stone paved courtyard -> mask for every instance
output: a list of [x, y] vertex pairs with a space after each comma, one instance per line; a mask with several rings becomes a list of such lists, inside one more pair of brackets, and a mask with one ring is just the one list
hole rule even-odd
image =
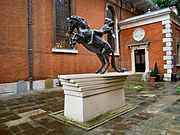
[[177, 86], [180, 86], [180, 82], [172, 83], [158, 82], [160, 83], [142, 83], [144, 88], [140, 90], [131, 89], [126, 86], [125, 85], [126, 102], [137, 106], [138, 107], [134, 110], [118, 117], [94, 129], [89, 131], [85, 131], [79, 128], [73, 126], [61, 124], [47, 115], [50, 113], [59, 111], [63, 109], [64, 102], [63, 91], [61, 88], [57, 89], [52, 89], [41, 91], [36, 91], [24, 93], [17, 95], [13, 95], [6, 97], [1, 97], [0, 102], [0, 135], [122, 135], [126, 134], [131, 135], [180, 135], [180, 94], [178, 95], [175, 90]]

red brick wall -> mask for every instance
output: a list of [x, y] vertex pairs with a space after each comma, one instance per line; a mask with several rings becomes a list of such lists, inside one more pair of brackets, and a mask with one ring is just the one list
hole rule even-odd
[[[97, 68], [98, 68], [100, 63], [97, 60], [97, 56], [94, 54], [86, 50], [82, 45], [77, 45], [78, 53], [78, 54], [53, 53], [51, 52], [52, 46], [52, 2], [50, 1], [45, 0], [41, 1], [35, 1], [33, 5], [34, 5], [34, 10], [33, 8], [34, 13], [33, 28], [33, 47], [34, 45], [33, 52], [34, 56], [33, 59], [33, 64], [34, 78], [37, 79], [55, 78], [58, 74], [63, 74], [82, 73], [95, 72]], [[86, 19], [89, 24], [93, 27], [93, 26], [100, 27], [101, 23], [100, 21], [101, 19], [99, 14], [99, 18], [97, 14], [95, 17], [94, 16], [95, 11], [101, 11], [103, 16], [103, 7], [94, 6], [102, 4], [94, 0], [95, 2], [84, 1], [78, 0], [80, 1], [76, 1], [76, 14]], [[89, 6], [96, 7], [98, 8], [94, 9], [89, 9], [88, 14], [85, 13], [87, 9]], [[95, 20], [97, 19], [96, 23], [90, 20]], [[93, 3], [94, 5], [89, 5]]]
[[[164, 72], [163, 67], [163, 62], [162, 39], [162, 23], [160, 22], [156, 23], [150, 24], [149, 25], [139, 26], [145, 30], [145, 36], [143, 40], [148, 40], [151, 42], [148, 50], [149, 52], [149, 61], [150, 71], [154, 66], [155, 62], [157, 62], [158, 66], [159, 69], [162, 74]], [[122, 29], [121, 36], [121, 66], [129, 69], [130, 70], [132, 69], [131, 64], [131, 54], [130, 49], [128, 46], [129, 43], [135, 42], [132, 35], [133, 35], [134, 30], [139, 27], [133, 27], [135, 28], [131, 28], [123, 30]]]
[[26, 4], [27, 4], [25, 0], [18, 0], [14, 1], [10, 0], [4, 0], [6, 1], [1, 0], [0, 3], [0, 21], [1, 19], [0, 26], [0, 77], [0, 83], [5, 82], [10, 82], [19, 80], [23, 79], [27, 80], [28, 78], [28, 64], [27, 43], [28, 45], [27, 38], [27, 11]]
[[[100, 63], [96, 55], [92, 53], [85, 49], [82, 45], [78, 45], [78, 54], [52, 53], [53, 40], [52, 33], [53, 33], [52, 26], [52, 0], [33, 0], [33, 51], [33, 80], [52, 78], [56, 78], [58, 74], [87, 73], [94, 72], [100, 67]], [[0, 17], [1, 21], [0, 30], [0, 44], [0, 83], [10, 82], [14, 82], [20, 80], [28, 80], [29, 76], [28, 71], [28, 40], [27, 27], [28, 29], [27, 20], [27, 5], [26, 0], [18, 0], [14, 1], [10, 0], [0, 1], [0, 9], [1, 13]], [[106, 0], [76, 0], [76, 15], [82, 16], [88, 23], [93, 29], [98, 29], [102, 26], [104, 21], [105, 13]], [[115, 5], [118, 15], [119, 17], [119, 7]]]

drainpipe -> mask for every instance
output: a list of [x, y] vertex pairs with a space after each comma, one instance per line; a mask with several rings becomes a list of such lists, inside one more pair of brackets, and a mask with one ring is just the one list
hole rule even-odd
[[28, 56], [29, 70], [29, 86], [30, 90], [33, 90], [33, 57], [31, 56], [33, 56], [32, 52], [33, 54], [32, 49], [32, 0], [27, 0], [28, 4]]
[[[120, 64], [118, 64], [120, 68], [121, 66], [121, 61], [120, 63], [121, 59], [121, 49], [120, 44], [121, 46], [120, 41], [120, 37], [121, 39], [120, 34], [121, 30], [119, 25], [118, 24], [118, 29], [119, 43], [119, 54], [120, 52], [119, 57], [119, 61], [118, 59], [119, 63]], [[120, 0], [120, 22], [122, 19], [122, 0]]]

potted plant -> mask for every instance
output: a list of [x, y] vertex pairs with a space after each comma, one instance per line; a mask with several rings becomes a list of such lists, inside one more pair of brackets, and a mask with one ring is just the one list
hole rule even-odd
[[149, 82], [155, 82], [156, 77], [153, 69], [150, 73]]
[[155, 63], [154, 69], [154, 73], [156, 77], [155, 81], [158, 82], [160, 82], [162, 80], [162, 76], [159, 71], [158, 68], [157, 63]]
[[160, 73], [158, 69], [157, 63], [156, 62], [152, 71], [151, 70], [149, 81], [152, 82], [156, 82], [154, 81], [158, 82], [161, 81], [161, 77], [162, 78]]

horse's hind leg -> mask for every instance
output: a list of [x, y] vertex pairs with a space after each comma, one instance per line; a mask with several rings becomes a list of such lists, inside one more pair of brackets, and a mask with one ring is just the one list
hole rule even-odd
[[101, 72], [101, 74], [104, 74], [108, 68], [110, 64], [109, 62], [109, 58], [107, 54], [102, 54], [106, 64], [106, 66]]
[[102, 64], [101, 68], [96, 71], [96, 73], [100, 73], [105, 65], [105, 63], [106, 65], [105, 60], [102, 54], [97, 54], [98, 57]]

